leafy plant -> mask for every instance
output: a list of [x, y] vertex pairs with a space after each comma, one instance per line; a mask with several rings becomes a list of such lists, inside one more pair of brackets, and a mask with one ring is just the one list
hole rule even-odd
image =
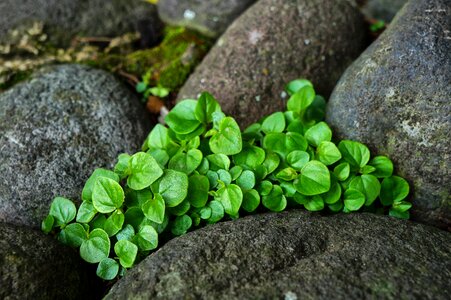
[[60, 241], [72, 247], [79, 247], [81, 258], [90, 263], [98, 263], [97, 275], [106, 280], [113, 279], [144, 258], [164, 240], [205, 225], [228, 219], [235, 219], [244, 214], [267, 210], [278, 212], [290, 207], [303, 207], [310, 211], [351, 212], [360, 210], [376, 212], [387, 212], [394, 217], [409, 218], [410, 203], [405, 200], [409, 192], [409, 185], [403, 178], [393, 175], [393, 164], [386, 156], [377, 156], [371, 159], [369, 149], [359, 142], [346, 140], [334, 144], [330, 127], [324, 122], [325, 100], [316, 94], [311, 83], [306, 80], [295, 80], [286, 87], [290, 96], [287, 112], [275, 112], [241, 132], [235, 120], [223, 113], [217, 101], [209, 93], [203, 93], [197, 101], [185, 100], [176, 105], [166, 117], [167, 127], [159, 124], [150, 132], [140, 152], [131, 155], [121, 154], [113, 171], [102, 169], [95, 170], [85, 184], [81, 197], [83, 202], [77, 210], [73, 202], [61, 197], [54, 198], [49, 214], [42, 223], [43, 232], [56, 232]]

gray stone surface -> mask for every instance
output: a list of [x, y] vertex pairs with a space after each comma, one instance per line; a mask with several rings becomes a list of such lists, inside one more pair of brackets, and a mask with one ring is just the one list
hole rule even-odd
[[45, 26], [45, 31], [49, 37], [49, 41], [58, 46], [67, 46], [72, 38], [76, 35], [85, 36], [97, 36], [106, 37], [117, 36], [127, 32], [139, 30], [144, 32], [148, 32], [154, 27], [159, 26], [159, 21], [156, 7], [150, 4], [140, 0], [110, 0], [106, 1], [102, 0], [2, 0], [0, 3], [0, 42], [8, 42], [8, 37], [7, 32], [12, 29], [37, 21], [43, 22]]
[[234, 116], [243, 127], [272, 112], [285, 109], [287, 98], [283, 87], [291, 80], [302, 77], [312, 80], [319, 92], [326, 96], [330, 93], [344, 70], [360, 53], [364, 46], [364, 27], [361, 14], [351, 1], [343, 0], [314, 0], [310, 1], [298, 0], [260, 0], [237, 19], [217, 42], [180, 91], [178, 99], [191, 98], [195, 97], [202, 91], [208, 91], [217, 97], [225, 112]]
[[14, 87], [0, 95], [0, 173], [2, 177], [0, 181], [0, 222], [4, 222], [39, 227], [43, 218], [47, 215], [50, 203], [55, 196], [63, 196], [76, 200], [81, 198], [81, 191], [85, 181], [96, 167], [113, 167], [118, 154], [125, 152], [133, 153], [139, 149], [150, 128], [149, 118], [136, 96], [111, 75], [103, 71], [75, 65], [62, 65], [42, 72], [29, 81]]
[[451, 0], [419, 0], [409, 2], [399, 13], [389, 28], [349, 68], [340, 80], [332, 95], [327, 108], [327, 120], [333, 128], [337, 138], [355, 139], [368, 144], [373, 152], [388, 155], [395, 163], [398, 173], [409, 180], [413, 187], [413, 204], [412, 215], [414, 219], [451, 230], [451, 146], [451, 108], [450, 104], [451, 88], [451, 19]]
[[333, 216], [323, 216], [299, 210], [289, 212], [249, 216], [235, 221], [221, 223], [198, 230], [171, 241], [131, 270], [110, 291], [105, 299], [449, 299], [451, 268], [451, 234], [432, 227], [372, 214], [341, 214]]
[[81, 262], [77, 251], [61, 245], [54, 239], [38, 231], [31, 229], [0, 223], [0, 299], [90, 299], [96, 295], [100, 280], [96, 279], [86, 271], [86, 264]]
[[362, 10], [363, 12], [368, 18], [384, 20], [384, 21], [389, 22], [393, 19], [396, 14], [408, 0], [369, 0], [363, 5]]
[[211, 37], [217, 37], [224, 32], [231, 23], [252, 4], [257, 0], [212, 0], [208, 1], [202, 0], [159, 0], [158, 5], [158, 12], [162, 20], [170, 25], [183, 26], [196, 30], [205, 35]]

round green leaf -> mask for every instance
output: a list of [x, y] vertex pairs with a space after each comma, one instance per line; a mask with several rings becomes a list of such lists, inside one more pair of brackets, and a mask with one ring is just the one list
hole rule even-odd
[[210, 167], [209, 166], [209, 162], [207, 158], [205, 157], [204, 157], [201, 162], [201, 163], [197, 169], [197, 172], [200, 174], [204, 175], [208, 172]]
[[199, 208], [205, 206], [207, 202], [208, 198], [209, 186], [209, 181], [207, 176], [201, 175], [193, 175], [189, 177], [189, 183], [188, 190], [187, 199], [193, 207]]
[[172, 157], [169, 161], [168, 168], [171, 169], [182, 172], [188, 175], [192, 173], [202, 162], [202, 152], [197, 149], [192, 149], [184, 153], [179, 153]]
[[286, 125], [285, 121], [285, 117], [283, 113], [281, 112], [276, 112], [266, 117], [261, 126], [261, 130], [266, 134], [274, 132], [276, 132], [280, 133], [284, 131]]
[[112, 171], [100, 168], [96, 169], [95, 169], [91, 176], [90, 176], [86, 182], [82, 191], [82, 200], [85, 201], [91, 201], [92, 199], [92, 193], [96, 182], [99, 177], [106, 177], [111, 179], [117, 182], [119, 182], [119, 175]]
[[330, 205], [335, 203], [339, 201], [342, 193], [342, 190], [340, 184], [335, 180], [331, 185], [331, 187], [329, 191], [323, 194], [321, 194], [321, 196], [325, 203]]
[[229, 185], [231, 183], [232, 179], [232, 178], [229, 172], [223, 169], [221, 169], [217, 171], [218, 175], [218, 180], [222, 181], [225, 185]]
[[143, 204], [142, 209], [143, 212], [146, 217], [150, 220], [154, 222], [159, 224], [163, 223], [164, 218], [165, 214], [165, 202], [163, 198], [160, 194], [155, 194], [154, 198], [149, 200]]
[[152, 193], [151, 188], [147, 188], [140, 190], [135, 190], [128, 188], [126, 188], [125, 193], [125, 204], [128, 208], [135, 207], [141, 207], [144, 203], [153, 198], [153, 194]]
[[347, 180], [350, 174], [350, 164], [345, 162], [338, 165], [334, 168], [334, 174], [337, 178], [340, 181], [342, 181]]
[[290, 152], [287, 157], [287, 162], [290, 166], [296, 170], [300, 171], [310, 159], [310, 157], [308, 153], [304, 151], [295, 150], [295, 151]]
[[184, 173], [173, 170], [168, 169], [164, 171], [164, 174], [160, 181], [158, 185], [158, 192], [163, 198], [165, 200], [166, 206], [170, 207], [174, 207], [181, 203], [186, 197], [188, 192], [188, 176]]
[[50, 207], [49, 215], [53, 216], [56, 225], [61, 226], [59, 225], [67, 224], [73, 220], [75, 220], [74, 219], [76, 215], [76, 209], [75, 205], [71, 200], [61, 197], [56, 197], [52, 202], [51, 206]]
[[218, 184], [219, 176], [217, 172], [209, 170], [210, 171], [207, 171], [206, 175], [209, 181], [210, 189], [212, 189], [216, 188]]
[[162, 149], [152, 149], [145, 152], [147, 153], [153, 157], [160, 167], [160, 168], [164, 169], [170, 158], [170, 157], [167, 151]]
[[216, 112], [221, 112], [221, 108], [219, 104], [214, 97], [210, 94], [206, 92], [203, 92], [200, 96], [197, 102], [195, 109], [195, 115], [197, 119], [198, 120], [203, 123], [207, 124], [212, 122], [213, 120], [213, 113]]
[[394, 202], [392, 208], [393, 209], [398, 211], [399, 212], [405, 212], [409, 210], [412, 206], [412, 203], [405, 201], [401, 201], [399, 202]]
[[233, 155], [239, 153], [242, 149], [242, 141], [240, 128], [234, 119], [230, 117], [225, 117], [220, 121], [219, 125], [218, 132], [212, 136], [209, 142], [210, 148], [213, 153], [221, 153], [227, 155]]
[[138, 251], [138, 247], [134, 244], [131, 242], [127, 240], [121, 240], [117, 241], [114, 247], [115, 254], [119, 257], [119, 261], [122, 267], [127, 268], [129, 268], [133, 266]]
[[[130, 174], [130, 168], [129, 164], [131, 156], [129, 154], [123, 153], [118, 156], [118, 161], [115, 166], [114, 169], [114, 173], [116, 173], [122, 180]], [[115, 178], [110, 178], [113, 179]]]
[[322, 163], [318, 161], [310, 161], [303, 167], [301, 171], [301, 175], [294, 181], [294, 185], [297, 191], [302, 194], [309, 196], [321, 194], [327, 192], [330, 188], [331, 181], [330, 180], [330, 174], [328, 168]]
[[391, 160], [388, 157], [384, 156], [375, 156], [369, 163], [370, 166], [373, 166], [376, 170], [371, 174], [379, 178], [384, 178], [389, 177], [392, 175], [393, 171], [393, 164]]
[[86, 240], [88, 236], [86, 231], [82, 225], [78, 223], [73, 223], [68, 225], [63, 229], [62, 229], [58, 236], [58, 240], [64, 244], [65, 244], [72, 247], [80, 247], [85, 240]]
[[[264, 151], [266, 152], [265, 159], [263, 162], [262, 166], [266, 168], [266, 172], [269, 173], [271, 173], [275, 171], [279, 165], [280, 163], [280, 159], [279, 155], [274, 152], [270, 151]], [[255, 167], [258, 168], [259, 166]]]
[[305, 151], [307, 148], [308, 144], [305, 138], [301, 134], [293, 132], [285, 133], [271, 133], [265, 136], [263, 140], [263, 147], [268, 150], [270, 150], [282, 156], [282, 157], [286, 157], [289, 153], [296, 150]]
[[305, 201], [304, 207], [309, 211], [319, 211], [324, 209], [324, 203], [323, 198], [318, 195], [314, 195], [316, 196], [308, 197], [306, 203]]
[[350, 181], [349, 187], [356, 190], [360, 191], [364, 194], [366, 199], [365, 204], [367, 206], [371, 205], [378, 196], [380, 195], [381, 185], [379, 181], [375, 176], [371, 175], [360, 175], [362, 176], [357, 176]]
[[343, 208], [343, 202], [341, 201], [337, 201], [337, 202], [333, 204], [329, 204], [328, 207], [332, 212], [338, 212], [342, 210]]
[[360, 169], [360, 173], [363, 174], [368, 174], [372, 173], [377, 170], [376, 169], [375, 167], [368, 165], [366, 165]]
[[87, 201], [84, 201], [80, 206], [77, 213], [76, 220], [77, 222], [82, 223], [88, 223], [93, 219], [97, 212], [92, 203]]
[[132, 225], [128, 224], [126, 225], [125, 225], [123, 229], [119, 231], [116, 235], [117, 240], [121, 240], [123, 239], [131, 241], [131, 240], [135, 234], [135, 231]]
[[273, 185], [270, 181], [266, 180], [265, 180], [261, 182], [257, 189], [261, 196], [265, 196], [269, 194], [272, 191]]
[[260, 203], [260, 197], [259, 193], [256, 190], [252, 189], [245, 192], [244, 191], [243, 197], [243, 201], [241, 206], [244, 210], [248, 212], [252, 212], [256, 210]]
[[178, 205], [177, 206], [168, 208], [168, 213], [172, 215], [179, 216], [186, 214], [189, 210], [191, 206], [189, 201], [186, 198], [183, 202]]
[[276, 178], [282, 180], [287, 181], [291, 181], [297, 178], [298, 174], [294, 168], [289, 167], [281, 170], [276, 174]]
[[289, 95], [292, 95], [299, 91], [302, 88], [306, 86], [309, 86], [313, 88], [313, 84], [308, 80], [304, 79], [297, 79], [290, 82], [286, 85], [285, 89]]
[[196, 117], [195, 111], [197, 103], [197, 101], [193, 100], [183, 100], [176, 105], [168, 114], [165, 119], [165, 120], [168, 125], [175, 133], [180, 134], [188, 134], [194, 131], [198, 128], [201, 123]]
[[241, 174], [243, 172], [243, 168], [241, 166], [235, 165], [237, 166], [232, 167], [229, 172], [230, 172], [232, 179], [232, 181], [236, 180]]
[[332, 132], [327, 123], [324, 122], [320, 122], [308, 129], [305, 133], [305, 137], [310, 145], [317, 147], [321, 144], [320, 143], [325, 141], [330, 142], [332, 137]]
[[230, 160], [227, 155], [221, 154], [210, 154], [212, 155], [208, 155], [207, 158], [209, 162], [210, 170], [216, 171], [220, 169], [222, 169], [229, 170], [230, 166]]
[[211, 210], [211, 214], [210, 218], [208, 218], [207, 222], [211, 224], [217, 223], [219, 221], [224, 217], [224, 208], [220, 202], [213, 200], [208, 203], [208, 206]]
[[127, 180], [127, 183], [130, 188], [136, 190], [141, 190], [149, 186], [159, 178], [160, 178], [163, 172], [159, 165], [153, 157], [149, 154], [142, 152], [138, 152], [131, 157], [130, 162], [130, 167], [131, 173]]
[[406, 211], [402, 212], [392, 208], [389, 211], [389, 215], [396, 218], [401, 219], [408, 219], [410, 218], [410, 214], [409, 211]]
[[306, 84], [296, 92], [290, 97], [287, 103], [287, 107], [289, 111], [292, 111], [302, 115], [306, 109], [308, 107], [311, 105], [315, 98], [315, 92], [312, 86]]
[[334, 143], [328, 141], [324, 141], [322, 142], [321, 142], [316, 150], [316, 158], [320, 161], [326, 165], [331, 165], [340, 160], [342, 156], [339, 150], [335, 145]]
[[105, 177], [99, 177], [96, 182], [92, 193], [92, 197], [93, 205], [96, 210], [101, 213], [108, 213], [113, 212], [116, 208], [120, 208], [122, 205], [125, 197], [124, 192], [121, 186], [115, 181], [109, 178]]
[[109, 237], [113, 236], [121, 230], [124, 223], [125, 218], [123, 213], [119, 210], [116, 210], [108, 217], [104, 224], [104, 229], [106, 233], [107, 233]]
[[113, 280], [118, 274], [119, 269], [119, 265], [114, 259], [108, 258], [104, 258], [99, 264], [97, 268], [96, 275], [105, 280]]
[[158, 234], [156, 230], [151, 226], [145, 224], [135, 236], [132, 241], [137, 245], [139, 250], [142, 251], [147, 251], [155, 249], [158, 247]]
[[286, 207], [287, 203], [285, 196], [283, 195], [283, 191], [281, 187], [277, 185], [274, 185], [271, 191], [268, 195], [262, 197], [262, 204], [267, 208], [272, 211], [277, 212], [283, 211]]
[[367, 146], [355, 141], [343, 140], [339, 143], [338, 147], [343, 157], [354, 169], [358, 170], [363, 167], [367, 164], [370, 158], [370, 152]]
[[140, 225], [143, 221], [145, 218], [143, 211], [138, 207], [130, 207], [125, 213], [125, 223], [128, 224], [132, 225], [134, 227], [135, 231], [139, 229]]
[[265, 158], [265, 150], [259, 147], [250, 145], [246, 145], [242, 150], [241, 152], [233, 156], [233, 161], [234, 161], [236, 165], [246, 166], [249, 168], [253, 169], [264, 162]]
[[358, 210], [364, 205], [365, 201], [365, 195], [359, 191], [351, 188], [347, 190], [346, 190], [344, 194], [344, 202], [345, 208], [346, 208], [350, 211], [356, 211]]
[[383, 205], [387, 206], [392, 204], [396, 202], [400, 202], [401, 201], [408, 196], [409, 192], [409, 186], [408, 182], [404, 179], [400, 177], [396, 176], [392, 176], [386, 178], [382, 181], [380, 195], [380, 199]]
[[256, 180], [254, 172], [253, 172], [249, 170], [244, 170], [241, 174], [236, 181], [236, 184], [244, 191], [246, 191], [252, 189], [255, 185]]
[[55, 221], [53, 216], [51, 215], [47, 215], [47, 217], [42, 221], [41, 225], [41, 229], [44, 233], [48, 234], [53, 228], [54, 222]]
[[223, 187], [216, 192], [215, 200], [219, 201], [222, 205], [224, 207], [224, 211], [228, 214], [232, 216], [237, 215], [242, 202], [243, 196], [242, 189], [241, 191], [240, 187], [234, 184], [229, 184], [231, 185]]
[[285, 196], [288, 197], [294, 197], [294, 196], [297, 192], [292, 182], [281, 182], [280, 185], [283, 191]]
[[80, 256], [86, 261], [90, 263], [97, 263], [104, 259], [104, 258], [108, 257], [110, 249], [110, 240], [107, 233], [102, 229], [97, 228], [92, 231], [89, 235], [88, 239], [83, 242], [80, 248]]
[[184, 215], [176, 217], [172, 225], [171, 232], [175, 235], [177, 236], [185, 234], [191, 227], [192, 225], [192, 219], [187, 215]]

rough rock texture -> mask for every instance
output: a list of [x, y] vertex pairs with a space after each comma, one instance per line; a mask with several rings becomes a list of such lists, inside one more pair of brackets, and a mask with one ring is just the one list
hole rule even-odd
[[386, 32], [359, 57], [341, 78], [329, 101], [327, 112], [327, 120], [332, 126], [337, 137], [355, 139], [368, 144], [375, 153], [386, 154], [396, 163], [398, 173], [410, 180], [414, 187], [412, 212], [414, 219], [438, 226], [451, 228], [451, 146], [451, 108], [450, 104], [451, 86], [451, 21], [449, 17], [451, 10], [451, 0], [421, 0], [409, 2], [400, 12]]
[[0, 95], [0, 173], [2, 177], [0, 181], [0, 221], [37, 227], [48, 212], [49, 206], [53, 198], [58, 195], [79, 200], [84, 182], [96, 167], [113, 167], [118, 154], [125, 152], [134, 152], [138, 150], [151, 125], [138, 98], [111, 75], [103, 71], [75, 65], [63, 65], [38, 74], [30, 81], [16, 86]]
[[341, 214], [333, 216], [322, 216], [304, 211], [292, 211], [283, 213], [256, 215], [230, 222], [221, 223], [201, 229], [171, 241], [134, 268], [112, 288], [105, 299], [302, 299], [448, 299], [451, 286], [449, 279], [451, 275], [451, 234], [431, 227], [371, 214]]
[[217, 37], [224, 32], [231, 23], [245, 10], [257, 0], [215, 0], [211, 1], [197, 0], [160, 0], [158, 3], [158, 12], [162, 20], [170, 25], [183, 26], [196, 30], [209, 37]]
[[86, 264], [81, 262], [77, 252], [71, 248], [65, 247], [52, 238], [38, 231], [6, 224], [0, 222], [0, 299], [88, 299], [95, 296], [100, 280], [87, 276]]
[[389, 22], [393, 19], [396, 14], [408, 0], [369, 0], [363, 5], [362, 9], [363, 13], [369, 18], [380, 19]]
[[18, 27], [37, 21], [43, 22], [45, 26], [45, 31], [48, 35], [51, 42], [58, 46], [67, 46], [71, 39], [74, 35], [87, 36], [116, 36], [127, 32], [139, 30], [145, 34], [153, 32], [155, 28], [160, 26], [156, 7], [150, 4], [140, 0], [111, 0], [107, 1], [101, 0], [2, 0], [0, 3], [0, 42], [8, 42], [7, 32]]
[[194, 98], [202, 91], [208, 91], [217, 97], [225, 112], [234, 116], [242, 128], [270, 112], [285, 109], [287, 97], [283, 87], [291, 80], [301, 77], [311, 79], [319, 92], [327, 97], [344, 70], [361, 51], [364, 45], [364, 28], [361, 15], [351, 2], [346, 0], [314, 0], [310, 1], [298, 0], [260, 0], [239, 17], [222, 36], [190, 77], [179, 93], [179, 99]]

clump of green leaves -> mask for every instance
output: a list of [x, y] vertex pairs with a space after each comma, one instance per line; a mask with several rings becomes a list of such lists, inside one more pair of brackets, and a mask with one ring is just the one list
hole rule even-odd
[[359, 142], [347, 140], [333, 143], [331, 128], [324, 122], [325, 100], [316, 94], [311, 83], [306, 80], [295, 80], [286, 86], [290, 95], [285, 112], [275, 112], [241, 132], [236, 121], [223, 113], [217, 101], [209, 93], [203, 93], [198, 100], [185, 100], [177, 104], [166, 117], [167, 127], [159, 124], [154, 127], [145, 141], [141, 151], [132, 155], [121, 154], [113, 171], [104, 169], [96, 169], [87, 181], [81, 194], [82, 202], [78, 210], [72, 201], [61, 197], [54, 198], [49, 214], [42, 224], [43, 232], [56, 232], [59, 240], [67, 245], [80, 248], [80, 255], [86, 262], [98, 264], [97, 275], [108, 281], [123, 273], [158, 247], [159, 240], [181, 235], [190, 230], [226, 219], [235, 219], [242, 215], [266, 210], [279, 212], [289, 207], [303, 207], [310, 211], [351, 212], [360, 210], [387, 213], [394, 217], [409, 218], [410, 203], [404, 200], [409, 192], [409, 185], [403, 178], [393, 175], [393, 163], [385, 156], [370, 157], [369, 149]]

